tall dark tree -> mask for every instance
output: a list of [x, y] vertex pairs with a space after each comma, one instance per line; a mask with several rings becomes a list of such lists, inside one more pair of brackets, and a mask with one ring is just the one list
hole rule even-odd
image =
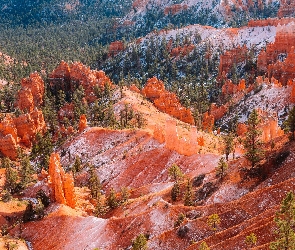
[[258, 126], [260, 122], [260, 120], [258, 116], [258, 112], [254, 109], [252, 113], [250, 115], [248, 119], [247, 126], [248, 124], [248, 130], [246, 134], [246, 137], [244, 141], [244, 146], [246, 150], [245, 156], [251, 163], [252, 168], [254, 168], [257, 163], [260, 162], [264, 155], [263, 149], [262, 148], [263, 144], [260, 138], [262, 133]]
[[295, 205], [294, 194], [293, 192], [289, 192], [283, 200], [281, 204], [280, 210], [277, 212], [274, 220], [277, 225], [277, 232], [276, 230], [277, 237], [276, 241], [272, 242], [271, 241], [270, 248], [272, 250], [291, 250], [295, 249], [295, 234], [294, 230], [295, 224]]
[[294, 136], [295, 128], [295, 105], [289, 112], [288, 118], [287, 119], [284, 124], [285, 126], [285, 130], [289, 132], [290, 132], [290, 140], [294, 141], [295, 139], [295, 134]]

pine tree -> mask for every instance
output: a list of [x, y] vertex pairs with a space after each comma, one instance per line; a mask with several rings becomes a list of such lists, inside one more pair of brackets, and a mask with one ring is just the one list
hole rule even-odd
[[100, 192], [99, 192], [96, 197], [96, 204], [94, 213], [96, 217], [100, 217], [104, 216], [107, 212], [108, 211], [108, 207], [105, 204], [102, 198], [102, 196]]
[[295, 249], [295, 234], [294, 230], [295, 222], [295, 205], [294, 196], [293, 192], [289, 192], [283, 200], [281, 204], [280, 210], [277, 212], [274, 220], [277, 226], [277, 230], [276, 233], [278, 236], [277, 240], [273, 242], [271, 242], [270, 247], [271, 250], [280, 250], [282, 249], [287, 250], [291, 250]]
[[168, 173], [171, 178], [172, 176], [173, 181], [176, 182], [180, 180], [183, 176], [183, 174], [180, 168], [175, 163], [168, 169]]
[[234, 137], [233, 133], [228, 133], [227, 135], [223, 136], [224, 146], [225, 144], [224, 152], [226, 157], [226, 161], [228, 161], [228, 157], [231, 152], [233, 151], [234, 147]]
[[90, 165], [89, 170], [90, 177], [89, 180], [89, 187], [91, 195], [91, 197], [95, 199], [100, 195], [101, 185], [99, 178], [96, 173], [93, 165]]
[[213, 214], [209, 216], [208, 219], [208, 224], [214, 231], [217, 230], [217, 227], [220, 223], [220, 219], [218, 214]]
[[110, 192], [107, 198], [107, 204], [110, 209], [114, 209], [118, 207], [119, 205], [118, 199], [117, 199], [115, 191], [112, 187], [110, 191]]
[[221, 178], [222, 180], [223, 178], [226, 174], [227, 168], [228, 170], [228, 165], [224, 158], [225, 157], [221, 157], [218, 163], [218, 166], [215, 168], [216, 172], [216, 176]]
[[132, 250], [146, 250], [147, 248], [147, 239], [145, 235], [141, 233], [141, 234], [138, 235], [132, 243]]
[[78, 172], [80, 172], [83, 168], [81, 160], [79, 156], [77, 155], [75, 159], [75, 161], [72, 167], [72, 171], [74, 175]]
[[210, 249], [205, 241], [204, 241], [200, 244], [199, 249], [200, 250], [210, 250]]
[[33, 180], [32, 175], [34, 172], [33, 166], [32, 166], [30, 162], [29, 157], [26, 156], [25, 155], [21, 161], [21, 186], [24, 188]]
[[260, 122], [257, 111], [254, 109], [252, 113], [250, 115], [247, 123], [248, 125], [248, 130], [246, 134], [246, 137], [244, 141], [244, 146], [246, 150], [245, 156], [251, 163], [253, 169], [258, 162], [263, 158], [263, 153], [264, 155], [262, 148], [263, 143], [260, 139], [260, 136], [262, 132], [258, 129], [258, 126]]
[[172, 189], [171, 190], [171, 197], [172, 201], [176, 201], [180, 194], [180, 186], [178, 182], [175, 182], [173, 185]]
[[245, 243], [246, 241], [246, 243], [250, 248], [255, 246], [257, 242], [257, 236], [253, 233], [249, 234], [251, 235], [246, 236]]
[[187, 182], [186, 189], [184, 197], [184, 205], [187, 206], [192, 206], [193, 204], [193, 197], [192, 184], [190, 180], [188, 178]]
[[176, 201], [178, 197], [180, 194], [180, 189], [179, 180], [183, 177], [183, 173], [182, 173], [180, 168], [175, 164], [173, 164], [168, 170], [168, 175], [172, 178], [174, 182], [173, 186], [171, 190], [171, 197], [172, 201]]
[[16, 192], [17, 192], [18, 182], [18, 173], [12, 168], [12, 164], [9, 158], [4, 158], [2, 161], [2, 168], [5, 168], [5, 180], [4, 189], [8, 191], [8, 192], [12, 194]]
[[285, 130], [291, 133], [290, 135], [290, 139], [291, 141], [295, 140], [295, 134], [294, 136], [295, 128], [295, 105], [289, 112], [289, 114], [287, 119], [284, 123]]

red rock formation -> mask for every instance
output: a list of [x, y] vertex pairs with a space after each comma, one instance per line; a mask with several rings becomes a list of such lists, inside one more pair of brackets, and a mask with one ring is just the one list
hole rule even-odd
[[295, 13], [294, 14], [295, 6], [295, 2], [292, 0], [281, 0], [280, 7], [278, 11], [278, 16], [279, 18], [288, 17], [292, 17], [290, 16], [294, 17]]
[[289, 79], [293, 79], [295, 75], [294, 61], [295, 57], [294, 53], [295, 53], [294, 49], [295, 45], [295, 30], [291, 28], [290, 30], [286, 30], [282, 28], [277, 33], [275, 38], [275, 42], [267, 45], [266, 50], [262, 50], [259, 55], [257, 61], [257, 66], [259, 70], [263, 73], [268, 73], [268, 79], [274, 77], [280, 81], [284, 86], [288, 81]]
[[[259, 117], [261, 121], [260, 125], [259, 123], [259, 128], [262, 132], [262, 133], [261, 137], [262, 141], [267, 142], [275, 138], [284, 134], [283, 130], [278, 126], [278, 119], [276, 115], [276, 114], [271, 115], [261, 110], [258, 110]], [[240, 136], [244, 136], [248, 129], [246, 124], [242, 123], [239, 123], [237, 127], [237, 135]]]
[[238, 123], [237, 127], [237, 131], [236, 131], [238, 136], [244, 136], [247, 131], [247, 125], [243, 123]]
[[50, 85], [57, 90], [61, 89], [66, 92], [70, 92], [73, 93], [78, 86], [81, 85], [83, 86], [85, 92], [86, 100], [89, 102], [93, 102], [96, 98], [94, 91], [95, 85], [103, 89], [106, 85], [113, 86], [111, 80], [107, 77], [103, 71], [92, 70], [88, 67], [79, 62], [75, 62], [70, 65], [62, 61], [58, 67], [49, 75]]
[[2, 154], [11, 158], [12, 159], [16, 159], [16, 149], [20, 142], [24, 146], [30, 147], [33, 139], [34, 139], [36, 134], [40, 132], [42, 133], [46, 130], [46, 126], [42, 112], [36, 108], [43, 103], [44, 87], [44, 83], [41, 77], [38, 73], [32, 73], [29, 78], [22, 79], [21, 84], [22, 88], [18, 93], [18, 98], [15, 104], [19, 109], [26, 113], [15, 117], [12, 115], [6, 115], [0, 123], [0, 137], [2, 146], [0, 150]]
[[19, 109], [25, 112], [32, 112], [34, 108], [34, 102], [33, 95], [30, 89], [21, 89], [18, 93], [17, 101], [17, 105]]
[[44, 82], [41, 76], [36, 72], [35, 73], [31, 73], [29, 77], [27, 78], [22, 79], [21, 84], [22, 88], [25, 89], [30, 89], [32, 93], [35, 107], [39, 107], [43, 102], [43, 98], [45, 90], [44, 83]]
[[180, 55], [185, 56], [189, 54], [190, 52], [194, 50], [195, 46], [196, 45], [191, 44], [190, 45], [186, 45], [182, 47], [173, 48], [171, 51], [171, 56], [176, 57]]
[[56, 78], [67, 79], [65, 78], [69, 79], [70, 77], [70, 68], [68, 64], [66, 62], [62, 61], [61, 62], [57, 67], [51, 74], [50, 77]]
[[276, 18], [270, 18], [266, 19], [254, 20], [253, 19], [249, 21], [247, 26], [250, 27], [257, 27], [272, 26], [285, 25], [295, 21], [295, 18], [284, 18], [280, 19]]
[[75, 208], [76, 203], [75, 199], [74, 188], [74, 180], [72, 175], [70, 174], [66, 174], [63, 169], [60, 163], [60, 157], [57, 153], [52, 153], [50, 157], [49, 165], [49, 169], [50, 183], [52, 190], [52, 196], [53, 200], [59, 203], [67, 205], [73, 208]]
[[217, 107], [215, 103], [212, 103], [210, 109], [210, 114], [213, 116], [215, 121], [220, 119], [225, 115], [228, 110], [228, 108], [227, 107], [223, 105], [219, 107]]
[[181, 11], [186, 10], [187, 10], [188, 6], [185, 4], [181, 5], [183, 4], [176, 4], [169, 6], [164, 9], [164, 14], [167, 15], [169, 14], [174, 15]]
[[[295, 78], [295, 54], [294, 47], [292, 47], [292, 49], [288, 54], [287, 58], [282, 62], [281, 61], [277, 61], [276, 63], [268, 65], [268, 73], [269, 77], [273, 77], [275, 78], [284, 85], [286, 85], [288, 81]], [[293, 49], [293, 53], [292, 51]]]
[[180, 120], [185, 122], [187, 123], [194, 124], [194, 120], [192, 115], [191, 110], [181, 106], [180, 102], [176, 95], [165, 90], [165, 86], [164, 86], [163, 82], [154, 77], [149, 79], [148, 79], [147, 83], [143, 89], [142, 94], [153, 101], [155, 106], [161, 111], [173, 116]]
[[136, 85], [132, 84], [129, 88], [130, 90], [136, 93], [140, 93], [140, 91], [138, 87]]
[[84, 114], [80, 116], [79, 127], [79, 132], [82, 132], [87, 126], [87, 122], [86, 115]]
[[33, 140], [36, 134], [40, 132], [41, 133], [45, 132], [46, 128], [46, 126], [43, 115], [42, 111], [36, 110], [34, 112], [20, 115], [19, 117], [14, 118], [14, 122], [17, 129], [17, 134], [20, 139], [20, 143], [21, 141], [25, 146], [30, 147]]
[[207, 112], [205, 112], [203, 116], [202, 128], [204, 131], [211, 132], [213, 131], [214, 123], [214, 116], [210, 114]]
[[243, 62], [247, 59], [247, 54], [248, 50], [246, 46], [245, 45], [242, 47], [238, 46], [237, 48], [227, 51], [222, 55], [220, 57], [219, 72], [219, 76], [221, 76], [224, 71], [226, 74], [229, 73], [234, 64], [237, 64]]
[[165, 92], [165, 87], [163, 82], [159, 80], [155, 77], [148, 79], [146, 84], [144, 88], [142, 90], [142, 94], [149, 99], [153, 101], [159, 98], [161, 94], [161, 93]]
[[45, 92], [44, 86], [44, 82], [40, 75], [39, 74], [35, 72], [30, 74], [30, 77], [22, 79], [21, 82], [21, 89], [18, 93], [18, 96], [16, 106], [21, 110], [27, 112], [32, 112], [35, 107], [39, 107], [43, 102], [44, 90]]
[[115, 42], [111, 42], [109, 46], [109, 49], [108, 56], [114, 56], [118, 54], [120, 52], [124, 50], [124, 45], [122, 41], [113, 41]]
[[15, 160], [17, 157], [17, 143], [11, 134], [9, 134], [5, 136], [0, 136], [0, 151], [4, 156], [8, 157], [13, 160]]

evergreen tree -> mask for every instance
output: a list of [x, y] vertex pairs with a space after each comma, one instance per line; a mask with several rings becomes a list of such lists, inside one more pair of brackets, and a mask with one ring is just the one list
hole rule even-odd
[[293, 192], [289, 192], [283, 200], [281, 204], [280, 210], [277, 212], [274, 220], [277, 226], [277, 230], [276, 232], [277, 236], [278, 236], [276, 241], [272, 242], [271, 241], [270, 248], [272, 250], [280, 250], [282, 249], [287, 250], [291, 250], [295, 249], [295, 234], [294, 230], [295, 224], [295, 205], [294, 196]]
[[295, 128], [295, 105], [289, 112], [288, 118], [287, 119], [284, 123], [285, 130], [291, 133], [290, 136], [290, 140], [293, 141], [295, 140], [295, 134], [294, 136]]
[[172, 178], [174, 182], [171, 192], [171, 197], [172, 201], [176, 201], [178, 197], [180, 194], [180, 188], [179, 181], [183, 176], [183, 174], [180, 168], [175, 164], [173, 164], [168, 170], [168, 175]]
[[173, 185], [172, 189], [171, 190], [171, 197], [172, 201], [176, 201], [180, 194], [180, 186], [178, 182], [175, 182]]
[[218, 163], [218, 166], [215, 168], [216, 172], [216, 176], [221, 178], [222, 180], [223, 178], [226, 174], [227, 168], [228, 170], [228, 165], [225, 160], [224, 157], [221, 157]]
[[118, 207], [119, 205], [118, 199], [117, 199], [115, 191], [112, 187], [110, 191], [110, 192], [107, 198], [107, 204], [110, 209], [114, 209]]
[[90, 177], [89, 180], [89, 186], [91, 197], [95, 199], [100, 195], [101, 185], [99, 178], [96, 173], [93, 165], [90, 165], [89, 170]]
[[250, 248], [255, 246], [257, 242], [257, 236], [253, 233], [249, 234], [251, 235], [246, 236], [245, 243], [246, 241], [246, 243]]
[[30, 157], [32, 160], [36, 160], [38, 164], [40, 170], [43, 168], [47, 170], [48, 168], [49, 160], [50, 156], [53, 151], [53, 147], [51, 134], [48, 131], [42, 136], [39, 132], [36, 136], [35, 141], [33, 145]]
[[183, 174], [180, 168], [175, 163], [168, 169], [168, 173], [169, 175], [173, 180], [175, 182], [179, 181], [183, 176]]
[[74, 175], [78, 172], [80, 172], [83, 168], [83, 167], [80, 157], [77, 155], [75, 159], [75, 161], [72, 167], [72, 171]]
[[4, 187], [8, 192], [12, 194], [16, 192], [17, 192], [18, 186], [18, 173], [12, 168], [12, 164], [9, 158], [5, 158], [3, 159], [2, 160], [2, 168], [5, 168], [5, 182]]
[[210, 249], [205, 241], [204, 241], [200, 244], [199, 249], [200, 250], [210, 250]]
[[208, 219], [208, 224], [214, 231], [217, 230], [217, 227], [220, 223], [220, 219], [218, 214], [213, 214], [209, 216]]
[[105, 204], [102, 198], [102, 197], [101, 193], [98, 193], [96, 199], [96, 204], [94, 213], [96, 217], [100, 217], [104, 216], [107, 212], [108, 211], [108, 207]]
[[24, 156], [21, 161], [21, 186], [24, 188], [33, 180], [32, 175], [34, 172], [33, 166], [31, 164], [28, 156]]
[[248, 130], [246, 134], [246, 137], [244, 141], [244, 146], [246, 150], [245, 156], [251, 163], [253, 169], [258, 162], [263, 158], [263, 154], [262, 146], [263, 144], [260, 138], [262, 132], [258, 129], [258, 126], [260, 122], [257, 111], [254, 109], [252, 113], [250, 115], [248, 119], [247, 126], [248, 124]]
[[192, 206], [193, 204], [193, 197], [192, 184], [190, 180], [188, 178], [187, 182], [186, 189], [184, 197], [184, 205], [187, 206]]
[[225, 144], [224, 152], [226, 157], [226, 161], [228, 161], [228, 157], [230, 153], [234, 150], [234, 137], [233, 133], [230, 133], [228, 134], [224, 136], [223, 135], [224, 146]]
[[132, 243], [132, 250], [146, 250], [147, 248], [147, 239], [145, 235], [141, 233], [141, 234], [138, 235]]

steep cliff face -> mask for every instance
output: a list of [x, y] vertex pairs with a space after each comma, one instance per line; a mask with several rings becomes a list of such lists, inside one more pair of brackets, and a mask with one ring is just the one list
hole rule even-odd
[[50, 157], [49, 166], [49, 170], [50, 184], [52, 191], [52, 200], [58, 203], [67, 205], [73, 208], [75, 208], [76, 200], [75, 202], [74, 186], [74, 182], [73, 177], [71, 173], [65, 173], [60, 163], [60, 156], [56, 153], [52, 153]]
[[181, 105], [177, 96], [173, 93], [171, 93], [166, 90], [163, 82], [154, 77], [149, 79], [148, 80], [145, 86], [142, 90], [142, 94], [146, 97], [153, 101], [154, 105], [161, 111], [173, 116], [182, 121], [190, 124], [194, 124], [194, 121], [191, 110], [186, 108]]
[[93, 102], [96, 98], [95, 94], [95, 90], [94, 90], [96, 86], [102, 89], [108, 84], [112, 88], [112, 83], [109, 77], [107, 77], [103, 71], [92, 70], [88, 67], [79, 62], [75, 62], [69, 65], [62, 61], [57, 67], [49, 76], [51, 88], [57, 92], [59, 90], [63, 90], [68, 96], [74, 92], [78, 88], [79, 84], [83, 86], [85, 92], [86, 100], [89, 102]]
[[3, 155], [12, 159], [12, 160], [16, 159], [17, 155], [17, 142], [18, 144], [17, 130], [12, 116], [8, 114], [3, 117], [1, 122], [0, 123], [0, 151]]

